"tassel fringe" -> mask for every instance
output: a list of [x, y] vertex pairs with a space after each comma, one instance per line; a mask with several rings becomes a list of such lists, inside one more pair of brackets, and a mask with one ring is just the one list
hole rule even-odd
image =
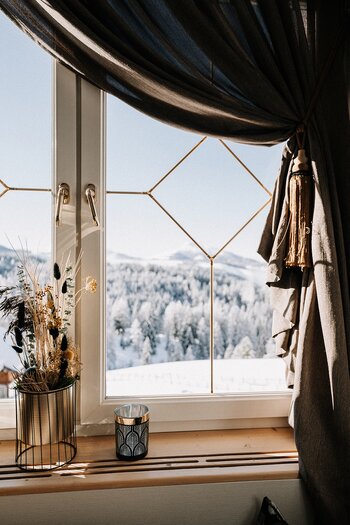
[[311, 211], [313, 180], [307, 169], [306, 159], [304, 150], [299, 150], [298, 155], [293, 168], [289, 183], [289, 207], [290, 213], [288, 250], [285, 262], [285, 267], [293, 267], [308, 268], [312, 266], [311, 247]]

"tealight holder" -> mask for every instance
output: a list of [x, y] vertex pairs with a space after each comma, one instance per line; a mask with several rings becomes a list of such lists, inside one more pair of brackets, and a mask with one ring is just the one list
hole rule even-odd
[[141, 459], [147, 455], [148, 449], [149, 421], [149, 408], [145, 405], [133, 403], [124, 405], [114, 410], [115, 420], [116, 456], [122, 460], [136, 460]]

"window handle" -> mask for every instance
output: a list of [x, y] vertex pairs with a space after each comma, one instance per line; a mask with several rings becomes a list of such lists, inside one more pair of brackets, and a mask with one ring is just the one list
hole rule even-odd
[[56, 210], [55, 216], [56, 226], [60, 226], [61, 218], [62, 206], [68, 204], [70, 199], [70, 189], [68, 184], [66, 183], [61, 183], [58, 187], [57, 195]]
[[96, 195], [96, 190], [95, 185], [91, 184], [88, 184], [85, 190], [86, 199], [91, 211], [92, 219], [95, 225], [98, 226], [100, 225], [99, 220], [97, 214], [95, 203]]

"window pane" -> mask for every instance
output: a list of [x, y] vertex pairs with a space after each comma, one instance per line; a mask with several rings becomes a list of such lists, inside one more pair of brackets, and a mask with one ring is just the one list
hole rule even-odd
[[[44, 263], [50, 259], [51, 243], [51, 143], [52, 139], [51, 126], [51, 58], [42, 50], [0, 12], [0, 69], [1, 73], [0, 94], [0, 161], [1, 171], [0, 178], [4, 184], [0, 184], [0, 229], [0, 286], [10, 286], [17, 283], [17, 256], [12, 250], [12, 246], [19, 251], [22, 246], [30, 251], [35, 259]], [[4, 343], [3, 336], [9, 320], [0, 318], [0, 370], [13, 369], [19, 366], [9, 338]], [[0, 384], [0, 397], [13, 397], [13, 390], [6, 384]], [[20, 188], [41, 188], [49, 191], [24, 191]]]
[[51, 181], [51, 66], [52, 62], [50, 56], [21, 31], [0, 12], [0, 69], [1, 73], [0, 92], [0, 141], [1, 177], [8, 185], [19, 186], [51, 187]]
[[[214, 334], [213, 355], [214, 393], [284, 390], [284, 361], [272, 358], [274, 346], [271, 337], [271, 313], [265, 280], [266, 266], [256, 252], [269, 207], [269, 201], [280, 163], [282, 145], [270, 148], [251, 147], [211, 138], [203, 138], [159, 123], [109, 97], [107, 149], [107, 284], [107, 396], [194, 393], [209, 393], [211, 388], [210, 331]], [[151, 342], [151, 351], [143, 346], [146, 336], [142, 329], [142, 322], [155, 327], [155, 342]], [[114, 192], [144, 192], [154, 186], [150, 195], [110, 194]], [[210, 283], [210, 256], [213, 260], [214, 276]], [[152, 321], [144, 317], [143, 311], [152, 312]], [[213, 304], [210, 298], [210, 284], [213, 288]], [[212, 327], [210, 312], [211, 307], [214, 313]]]
[[139, 112], [123, 103], [114, 97], [108, 95], [107, 100], [107, 187], [111, 190], [145, 191], [149, 189], [183, 157], [201, 139], [195, 135], [163, 124]]
[[106, 322], [107, 362], [106, 388], [107, 396], [210, 393], [209, 337], [209, 262], [194, 245], [188, 243], [184, 235], [148, 196], [110, 195], [107, 201], [107, 314]]
[[269, 300], [269, 291], [266, 285], [266, 264], [256, 252], [263, 223], [268, 211], [264, 211], [250, 223], [215, 260], [214, 313], [214, 343], [215, 349], [214, 372], [214, 392], [258, 392], [287, 390], [285, 379], [285, 365], [282, 359], [276, 357], [274, 341], [271, 337], [272, 329], [272, 312]]
[[10, 247], [10, 243], [18, 250], [21, 244], [35, 254], [49, 253], [51, 250], [51, 193], [47, 192], [38, 192], [10, 191], [0, 199], [0, 222], [1, 226], [0, 237], [0, 245]]
[[155, 191], [155, 196], [191, 234], [195, 239], [210, 254], [216, 253], [224, 244], [253, 213], [268, 200], [268, 195], [217, 139], [208, 139], [170, 175]]
[[261, 281], [264, 273], [264, 267], [257, 262], [250, 259], [241, 258], [231, 252], [227, 252], [218, 259], [215, 275], [214, 343], [215, 349], [214, 376], [215, 392], [231, 392], [277, 390], [284, 388], [283, 363], [279, 359], [277, 365], [272, 357], [274, 347], [271, 337], [271, 325], [272, 313], [269, 306], [268, 293]]
[[226, 141], [228, 145], [240, 159], [259, 179], [268, 189], [273, 190], [274, 184], [279, 171], [284, 144], [280, 144], [272, 146], [252, 146]]

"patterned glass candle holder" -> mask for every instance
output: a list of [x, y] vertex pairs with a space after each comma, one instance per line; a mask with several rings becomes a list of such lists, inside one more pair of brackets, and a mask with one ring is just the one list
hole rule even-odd
[[122, 460], [136, 460], [141, 459], [147, 455], [148, 449], [149, 419], [149, 410], [147, 406], [139, 404], [128, 404], [114, 410], [115, 418], [116, 453], [117, 457]]

